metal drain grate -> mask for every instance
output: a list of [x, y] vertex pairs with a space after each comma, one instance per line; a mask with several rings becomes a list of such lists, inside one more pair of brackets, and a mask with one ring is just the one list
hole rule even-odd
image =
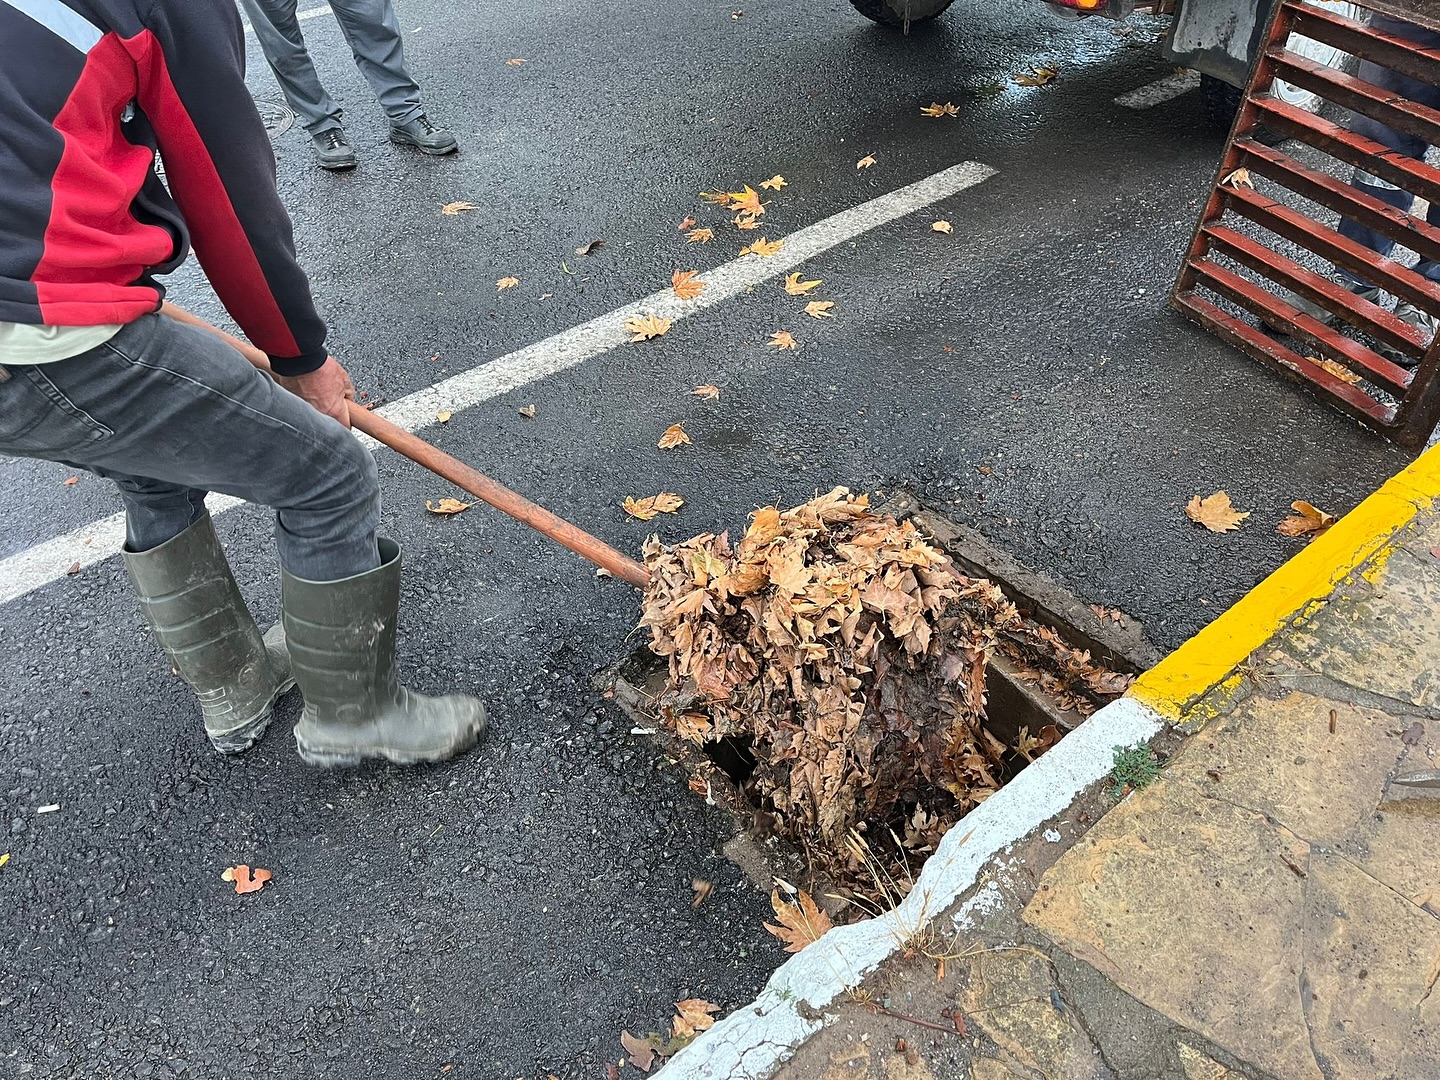
[[256, 99], [255, 103], [272, 143], [294, 126], [296, 114], [286, 105], [263, 99]]
[[[1440, 261], [1440, 227], [1368, 195], [1338, 177], [1356, 168], [1419, 199], [1440, 205], [1440, 171], [1266, 93], [1275, 78], [1431, 144], [1440, 146], [1440, 112], [1289, 50], [1291, 33], [1299, 34], [1431, 86], [1440, 86], [1440, 51], [1295, 0], [1284, 0], [1277, 9], [1171, 300], [1181, 312], [1264, 363], [1309, 385], [1319, 396], [1410, 449], [1420, 448], [1440, 417], [1440, 349], [1429, 334], [1397, 318], [1390, 308], [1362, 297], [1328, 273], [1329, 263], [1440, 319], [1440, 286], [1397, 259], [1380, 255], [1336, 231], [1336, 215], [1357, 222], [1424, 259]], [[1421, 14], [1413, 4], [1395, 0], [1366, 7], [1440, 30], [1440, 9]], [[1258, 136], [1263, 127], [1296, 142], [1266, 147]], [[1296, 296], [1329, 313], [1325, 322], [1295, 306]]]

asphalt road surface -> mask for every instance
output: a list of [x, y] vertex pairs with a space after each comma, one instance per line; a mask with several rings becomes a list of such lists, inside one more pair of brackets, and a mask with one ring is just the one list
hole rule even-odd
[[[1161, 647], [1180, 643], [1298, 548], [1273, 530], [1294, 498], [1343, 513], [1406, 461], [1404, 455], [1170, 313], [1164, 300], [1221, 145], [1192, 93], [1137, 111], [1112, 99], [1170, 74], [1154, 48], [1162, 23], [1064, 22], [1036, 3], [965, 4], [906, 38], [868, 25], [842, 0], [636, 0], [624, 3], [403, 0], [407, 47], [435, 115], [460, 135], [462, 153], [436, 161], [393, 147], [330, 15], [303, 23], [327, 85], [345, 105], [362, 166], [338, 177], [314, 170], [299, 128], [277, 137], [281, 185], [335, 350], [369, 398], [393, 401], [539, 342], [537, 366], [510, 391], [489, 390], [425, 436], [629, 552], [652, 529], [622, 514], [623, 498], [674, 490], [687, 504], [654, 524], [667, 540], [740, 525], [757, 505], [796, 502], [837, 484], [884, 494], [907, 488], [1094, 602], [1130, 612]], [[459, 763], [423, 770], [310, 771], [292, 751], [293, 696], [263, 743], [238, 760], [210, 752], [191, 702], [146, 633], [115, 557], [25, 585], [0, 611], [0, 777], [9, 863], [0, 868], [0, 1076], [598, 1077], [621, 1052], [617, 1034], [665, 1025], [674, 1001], [698, 995], [730, 1009], [750, 999], [783, 955], [761, 926], [768, 902], [718, 851], [730, 828], [591, 685], [593, 674], [637, 648], [635, 594], [483, 506], [445, 520], [425, 513], [424, 501], [459, 493], [382, 450], [386, 529], [406, 546], [403, 666], [417, 689], [473, 687], [493, 708], [492, 741]], [[763, 280], [680, 321], [659, 341], [596, 347], [567, 369], [554, 337], [663, 289], [677, 267], [725, 279], [742, 245], [840, 215], [968, 160], [996, 173], [895, 221], [856, 214], [798, 270], [824, 284], [802, 300]], [[119, 501], [102, 481], [55, 466], [0, 460], [0, 560], [116, 513]], [[279, 585], [267, 514], [245, 506], [217, 518], [241, 584], [263, 621], [275, 619]], [[784, 175], [759, 231], [740, 233], [696, 194]], [[1223, 487], [1253, 517], [1239, 533], [1213, 537], [1184, 520], [1184, 502]], [[237, 897], [218, 875], [238, 861], [274, 871], [264, 892]], [[176, 276], [176, 299], [216, 319], [224, 317], [193, 270]], [[1050, 86], [1022, 88], [1011, 76], [1051, 62], [1061, 74]], [[690, 246], [676, 225], [687, 216], [715, 229], [714, 242]], [[655, 440], [682, 420], [694, 445], [661, 453]], [[256, 96], [280, 100], [251, 40]], [[833, 319], [814, 320], [800, 310], [809, 298], [834, 301]], [[709, 900], [691, 909], [694, 877], [716, 882]], [[782, 353], [764, 342], [784, 328], [802, 347]], [[921, 117], [930, 102], [955, 103], [958, 117]], [[689, 395], [702, 382], [721, 388], [714, 402]], [[480, 209], [442, 216], [454, 200]]]

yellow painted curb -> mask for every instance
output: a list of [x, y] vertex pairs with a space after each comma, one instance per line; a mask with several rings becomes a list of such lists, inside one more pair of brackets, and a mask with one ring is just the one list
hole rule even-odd
[[1223, 684], [1243, 661], [1297, 615], [1307, 614], [1352, 572], [1389, 554], [1395, 534], [1440, 500], [1440, 449], [1438, 445], [1420, 457], [1253, 589], [1217, 619], [1136, 681], [1129, 695], [1171, 720], [1178, 719], [1201, 697]]

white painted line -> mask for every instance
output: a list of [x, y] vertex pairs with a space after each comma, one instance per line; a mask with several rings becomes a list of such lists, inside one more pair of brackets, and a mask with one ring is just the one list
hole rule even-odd
[[1132, 109], [1147, 109], [1199, 88], [1201, 76], [1198, 71], [1186, 69], [1165, 77], [1115, 98], [1114, 103]]
[[[783, 275], [808, 260], [880, 226], [945, 199], [995, 175], [993, 167], [967, 161], [823, 220], [784, 237], [784, 247], [772, 257], [745, 256], [705, 273], [706, 291], [696, 300], [680, 301], [668, 287], [554, 336], [481, 365], [398, 399], [377, 412], [412, 433], [435, 423], [435, 414], [442, 409], [456, 413], [509, 391], [566, 370], [631, 340], [623, 324], [632, 316], [647, 311], [677, 321], [714, 306], [758, 284]], [[85, 568], [119, 552], [124, 536], [123, 514], [117, 513], [0, 561], [0, 605], [65, 576], [76, 563]], [[237, 499], [212, 495], [206, 502], [214, 515], [239, 504]], [[372, 450], [378, 444], [361, 437]]]
[[924, 867], [912, 891], [895, 910], [876, 918], [834, 929], [780, 966], [757, 999], [716, 1023], [654, 1074], [654, 1080], [767, 1080], [805, 1040], [825, 1026], [824, 1010], [905, 946], [906, 940], [937, 918], [977, 881], [988, 861], [1066, 809], [1084, 789], [1106, 776], [1113, 767], [1113, 748], [1148, 741], [1163, 729], [1161, 716], [1128, 697], [1104, 707], [950, 829]]
[[[331, 7], [327, 4], [321, 6], [297, 12], [295, 16], [298, 22], [319, 17], [326, 15], [333, 14]], [[254, 34], [253, 26], [245, 19], [245, 32], [248, 34]]]

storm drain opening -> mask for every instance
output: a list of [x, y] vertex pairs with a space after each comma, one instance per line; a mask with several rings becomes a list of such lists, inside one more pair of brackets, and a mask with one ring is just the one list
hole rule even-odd
[[726, 850], [764, 888], [777, 877], [804, 889], [837, 914], [847, 907], [866, 913], [903, 895], [944, 833], [1099, 708], [1125, 692], [1134, 676], [1160, 658], [1134, 622], [1120, 613], [1083, 603], [1056, 583], [1032, 572], [977, 535], [902, 495], [872, 510], [866, 499], [838, 489], [789, 511], [762, 507], [739, 539], [708, 534], [674, 545], [646, 544], [646, 564], [652, 579], [641, 621], [652, 641], [604, 677], [605, 689], [633, 720], [635, 732], [658, 739], [670, 759], [688, 771], [690, 790], [735, 816], [738, 836]]

